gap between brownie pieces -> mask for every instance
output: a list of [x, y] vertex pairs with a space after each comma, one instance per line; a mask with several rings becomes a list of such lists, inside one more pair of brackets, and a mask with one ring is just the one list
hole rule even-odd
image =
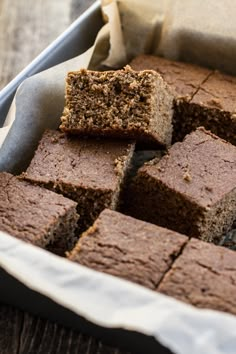
[[173, 260], [172, 262], [166, 270], [162, 275], [158, 282], [155, 285], [155, 289], [154, 287], [153, 291], [158, 291], [158, 289], [160, 285], [164, 279], [167, 274], [171, 271], [173, 266], [177, 260], [182, 254], [184, 250], [189, 242], [191, 238], [187, 236], [188, 238], [183, 244], [180, 248], [177, 254], [172, 254], [171, 256]]
[[198, 92], [201, 88], [202, 85], [207, 82], [212, 75], [214, 75], [215, 71], [211, 71], [202, 81], [198, 86], [195, 92], [193, 92], [193, 93], [190, 97], [189, 103], [190, 102], [192, 101], [194, 97]]
[[89, 137], [94, 138], [101, 137], [107, 139], [113, 138], [118, 139], [122, 141], [127, 139], [133, 141], [135, 141], [137, 146], [141, 148], [148, 149], [161, 149], [165, 150], [166, 146], [164, 143], [158, 142], [154, 134], [141, 129], [137, 130], [137, 128], [130, 128], [126, 131], [121, 128], [116, 128], [116, 130], [108, 127], [101, 130], [98, 128], [87, 129], [81, 128], [71, 129], [63, 128], [63, 132], [65, 132], [68, 136]]

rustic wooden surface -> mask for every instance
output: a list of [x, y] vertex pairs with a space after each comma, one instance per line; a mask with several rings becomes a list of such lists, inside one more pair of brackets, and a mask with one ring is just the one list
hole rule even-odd
[[0, 308], [0, 353], [3, 354], [81, 354], [129, 354], [106, 345], [94, 338], [74, 331], [46, 320], [42, 320], [20, 311], [12, 307], [1, 305]]
[[[0, 89], [3, 87], [13, 78], [53, 40], [94, 1], [89, 0], [0, 0]], [[39, 319], [12, 307], [0, 304], [0, 354], [95, 354], [122, 354], [118, 349], [111, 348], [92, 338], [74, 331], [64, 328], [49, 321]]]
[[13, 78], [29, 63], [48, 45], [60, 34], [86, 9], [95, 1], [93, 0], [4, 0], [0, 0], [0, 90]]

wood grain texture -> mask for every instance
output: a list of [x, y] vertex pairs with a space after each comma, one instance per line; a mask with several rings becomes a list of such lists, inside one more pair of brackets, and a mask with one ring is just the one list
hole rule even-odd
[[[95, 1], [93, 0], [0, 0], [0, 89], [3, 87], [13, 78], [48, 45], [62, 32], [87, 8]], [[0, 304], [0, 354], [124, 354], [126, 353], [105, 345], [93, 338], [69, 329], [63, 327], [49, 321], [40, 319], [6, 305]]]
[[3, 354], [130, 354], [127, 352], [121, 351], [117, 348], [113, 348], [104, 344], [100, 341], [92, 337], [72, 330], [52, 322], [32, 316], [26, 313], [9, 306], [1, 304], [0, 307], [0, 353]]
[[21, 334], [21, 330], [23, 325], [23, 315], [20, 311], [9, 306], [0, 305], [0, 354], [18, 354], [19, 348], [19, 342]]
[[122, 353], [118, 350], [105, 345], [93, 338], [66, 328], [51, 322], [37, 318], [25, 313], [19, 344], [19, 354], [43, 354], [47, 353], [54, 354], [84, 354], [126, 354]]
[[93, 0], [36, 0], [0, 0], [0, 90], [12, 79], [60, 34], [86, 9], [95, 1]]

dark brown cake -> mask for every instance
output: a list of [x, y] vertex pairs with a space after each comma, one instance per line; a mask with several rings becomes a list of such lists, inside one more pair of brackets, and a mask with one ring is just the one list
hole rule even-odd
[[134, 144], [131, 144], [126, 141], [86, 139], [80, 139], [76, 137], [68, 137], [57, 131], [46, 131], [44, 134], [33, 159], [27, 170], [23, 175], [25, 179], [60, 193], [76, 201], [78, 204], [77, 210], [81, 216], [80, 223], [81, 228], [90, 226], [102, 210], [107, 207], [114, 209], [118, 206], [120, 190], [134, 150]]
[[151, 289], [156, 289], [160, 281], [184, 246], [188, 239], [184, 236], [168, 230], [121, 214], [117, 212], [106, 209], [100, 215], [92, 227], [89, 228], [82, 236], [75, 247], [68, 256], [69, 259], [99, 271], [118, 276], [145, 286]]
[[50, 245], [53, 251], [53, 245], [60, 253], [71, 247], [75, 241], [74, 234], [77, 224], [78, 216], [76, 212], [76, 203], [62, 196], [47, 190], [38, 186], [35, 186], [25, 181], [20, 180], [10, 174], [4, 172], [0, 174], [0, 230], [8, 233], [22, 240], [44, 248]]
[[232, 225], [236, 217], [236, 147], [228, 143], [207, 131], [203, 128], [199, 128], [185, 138], [184, 142], [174, 144], [166, 155], [159, 162], [153, 161], [144, 165], [139, 171], [133, 181], [127, 201], [126, 212], [133, 216], [177, 231], [187, 235], [218, 243], [221, 237]]
[[235, 145], [236, 145], [236, 77], [233, 77], [216, 72], [210, 76], [206, 82], [201, 85], [201, 87], [191, 100], [189, 105], [185, 112], [185, 120], [189, 122], [189, 126], [186, 127], [188, 132], [192, 129], [202, 125], [206, 128], [211, 130], [214, 133]]
[[125, 138], [134, 138], [140, 141], [153, 144], [157, 144], [165, 146], [170, 144], [172, 136], [172, 116], [173, 96], [170, 92], [169, 87], [155, 71], [147, 71], [135, 72], [128, 66], [123, 70], [102, 72], [90, 71], [83, 69], [79, 71], [68, 73], [66, 91], [66, 105], [63, 115], [61, 119], [62, 123], [60, 127], [63, 131], [81, 135], [106, 136]]
[[194, 130], [199, 126], [203, 126], [222, 138], [236, 145], [236, 78], [190, 64], [172, 61], [163, 58], [146, 55], [141, 55], [133, 60], [130, 64], [134, 70], [141, 70], [150, 69], [155, 70], [162, 75], [164, 79], [169, 85], [175, 97], [173, 124], [174, 122], [173, 142], [183, 140], [184, 136]]
[[188, 243], [183, 252], [174, 263], [169, 271], [165, 275], [161, 283], [158, 288], [159, 291], [167, 295], [172, 296], [179, 300], [186, 302], [201, 308], [207, 308], [231, 313], [236, 315], [236, 253], [219, 246], [212, 245], [192, 238]]
[[188, 101], [192, 98], [199, 88], [200, 86], [207, 78], [211, 74], [211, 70], [194, 65], [181, 62], [173, 61], [164, 58], [148, 55], [140, 55], [132, 60], [130, 65], [133, 69], [137, 71], [146, 70], [154, 70], [158, 72], [163, 78], [167, 83], [171, 89], [174, 95], [176, 100], [184, 100]]

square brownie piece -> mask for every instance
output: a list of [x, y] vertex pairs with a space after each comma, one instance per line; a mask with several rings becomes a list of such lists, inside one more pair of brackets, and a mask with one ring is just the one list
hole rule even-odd
[[0, 230], [8, 233], [22, 240], [43, 248], [49, 247], [58, 253], [62, 253], [73, 246], [75, 241], [75, 231], [78, 219], [78, 215], [76, 212], [76, 203], [62, 196], [40, 187], [18, 179], [18, 178], [8, 173], [2, 172], [0, 175]]
[[130, 66], [135, 70], [154, 70], [158, 72], [168, 84], [174, 96], [173, 136], [172, 142], [183, 140], [186, 135], [200, 126], [204, 126], [211, 129], [211, 125], [207, 125], [208, 120], [206, 116], [202, 115], [202, 110], [198, 104], [194, 106], [190, 103], [192, 99], [198, 91], [201, 86], [213, 73], [211, 70], [201, 67], [183, 62], [173, 61], [160, 57], [148, 55], [140, 55], [131, 61]]
[[181, 233], [208, 241], [219, 242], [223, 233], [230, 229], [236, 217], [236, 147], [228, 143], [202, 128], [198, 129], [187, 136], [183, 142], [174, 144], [169, 151], [159, 162], [153, 161], [144, 165], [138, 172], [129, 190], [129, 196], [127, 203], [126, 212], [136, 217], [177, 231]]
[[106, 136], [106, 137], [131, 138], [145, 143], [156, 144], [163, 146], [170, 145], [172, 134], [173, 97], [168, 86], [159, 75], [154, 71], [149, 70], [138, 72], [133, 71], [130, 67], [126, 66], [123, 70], [102, 72], [83, 70], [68, 73], [66, 84], [66, 104], [61, 121], [60, 129], [63, 131], [81, 135]]
[[236, 77], [229, 76], [215, 71], [205, 82], [201, 84], [200, 88], [190, 101], [188, 107], [185, 107], [184, 111], [180, 110], [179, 114], [183, 115], [181, 120], [188, 121], [189, 127], [186, 132], [188, 132], [199, 126], [203, 126], [222, 138], [230, 142], [234, 145], [236, 145]]
[[135, 70], [143, 70], [147, 69], [157, 71], [169, 85], [174, 95], [174, 113], [173, 122], [174, 126], [173, 137], [173, 142], [183, 140], [184, 136], [194, 130], [199, 126], [203, 126], [222, 138], [236, 145], [236, 79], [235, 77], [212, 71], [195, 65], [173, 61], [158, 57], [147, 55], [142, 55], [133, 59], [130, 65]]
[[169, 269], [174, 260], [180, 253], [189, 238], [174, 232], [133, 218], [114, 211], [106, 209], [100, 215], [92, 227], [89, 228], [82, 236], [73, 250], [68, 254], [68, 258], [75, 262], [106, 273], [124, 278], [155, 290], [164, 275]]
[[236, 253], [219, 246], [208, 244], [199, 240], [191, 239], [188, 243], [183, 252], [174, 263], [169, 271], [165, 275], [158, 288], [160, 292], [180, 300], [201, 308], [207, 308], [215, 310], [224, 311], [236, 315]]
[[120, 191], [122, 187], [130, 162], [134, 149], [134, 144], [125, 141], [109, 140], [84, 139], [76, 137], [68, 137], [61, 132], [48, 130], [44, 134], [27, 171], [22, 175], [26, 180], [43, 186], [72, 199], [78, 203], [77, 210], [81, 217], [79, 223], [81, 229], [86, 228], [92, 224], [102, 210], [107, 207], [114, 209], [118, 207]]
[[135, 58], [131, 61], [130, 65], [133, 69], [137, 71], [148, 70], [153, 70], [157, 72], [162, 76], [165, 81], [169, 86], [174, 95], [175, 100], [184, 100], [189, 101], [194, 95], [198, 90], [201, 84], [205, 81], [212, 71], [208, 69], [187, 63], [169, 60], [164, 58], [150, 55], [140, 55]]

